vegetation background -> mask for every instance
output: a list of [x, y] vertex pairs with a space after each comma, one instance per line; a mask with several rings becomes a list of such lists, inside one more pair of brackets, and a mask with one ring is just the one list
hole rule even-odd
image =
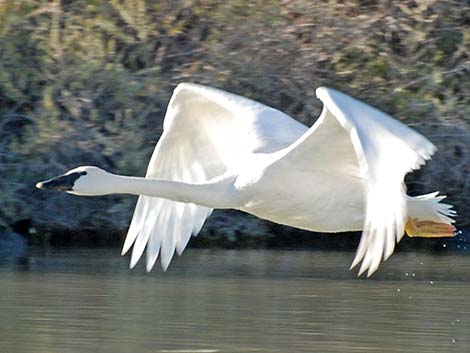
[[[314, 94], [315, 87], [325, 85], [340, 89], [377, 107], [425, 134], [439, 149], [433, 160], [421, 171], [408, 177], [409, 192], [413, 194], [442, 190], [459, 211], [458, 226], [468, 228], [470, 216], [470, 0], [318, 0], [250, 0], [217, 1], [201, 0], [149, 1], [139, 0], [0, 0], [0, 228], [6, 229], [26, 219], [43, 234], [66, 234], [72, 242], [74, 232], [85, 232], [98, 242], [110, 242], [126, 232], [136, 198], [125, 196], [83, 198], [57, 193], [40, 192], [34, 188], [35, 183], [82, 164], [95, 165], [121, 174], [144, 175], [151, 152], [162, 130], [162, 121], [172, 90], [179, 82], [188, 81], [210, 85], [249, 97], [280, 109], [307, 125], [313, 124], [321, 108]], [[278, 233], [286, 229], [237, 212], [217, 212], [203, 229], [206, 239], [221, 235], [228, 243], [247, 236]]]

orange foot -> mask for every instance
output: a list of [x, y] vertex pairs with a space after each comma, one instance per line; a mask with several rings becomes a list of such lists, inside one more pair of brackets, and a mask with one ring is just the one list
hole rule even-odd
[[420, 221], [416, 219], [409, 218], [407, 223], [405, 227], [406, 232], [409, 237], [423, 237], [427, 238], [448, 237], [454, 237], [456, 234], [456, 229], [453, 225], [444, 223], [439, 223], [431, 221]]

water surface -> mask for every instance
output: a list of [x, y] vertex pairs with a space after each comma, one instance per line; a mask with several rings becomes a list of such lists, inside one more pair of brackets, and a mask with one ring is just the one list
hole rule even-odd
[[176, 259], [165, 274], [159, 269], [147, 274], [142, 265], [132, 271], [128, 269], [128, 258], [120, 258], [117, 250], [33, 250], [27, 263], [22, 265], [0, 264], [0, 352], [69, 353], [86, 352], [330, 352], [470, 352], [470, 253], [436, 255], [419, 253], [396, 254], [380, 268], [372, 279], [358, 279], [348, 269], [354, 254], [347, 252], [189, 250], [181, 257]]

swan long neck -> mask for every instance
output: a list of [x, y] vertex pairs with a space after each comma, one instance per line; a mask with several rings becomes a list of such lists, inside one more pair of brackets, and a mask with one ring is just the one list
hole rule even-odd
[[124, 176], [111, 174], [110, 185], [112, 189], [111, 193], [141, 195], [163, 198], [179, 202], [192, 203], [211, 208], [228, 208], [233, 207], [233, 178], [220, 178], [206, 183], [196, 184], [174, 181]]

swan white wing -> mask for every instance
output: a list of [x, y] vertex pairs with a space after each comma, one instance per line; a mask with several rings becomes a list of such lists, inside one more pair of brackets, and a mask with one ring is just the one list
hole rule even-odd
[[[184, 83], [177, 86], [170, 101], [164, 120], [164, 130], [156, 146], [147, 170], [146, 178], [154, 178], [192, 183], [202, 183], [229, 172], [236, 173], [238, 167], [250, 153], [261, 152], [268, 153], [284, 148], [297, 139], [306, 130], [304, 126], [279, 111], [248, 99], [216, 89], [194, 84]], [[189, 203], [183, 203], [155, 197], [140, 196], [138, 200], [122, 251], [123, 255], [133, 246], [130, 267], [136, 266], [146, 246], [147, 250], [147, 269], [149, 272], [160, 254], [163, 270], [168, 267], [175, 250], [181, 255], [192, 234], [196, 236], [213, 209]]]
[[[308, 168], [332, 175], [332, 184], [336, 175], [351, 175], [351, 183], [357, 183], [357, 178], [361, 179], [361, 190], [364, 194], [366, 215], [364, 219], [363, 232], [356, 256], [351, 267], [355, 266], [362, 261], [359, 275], [368, 270], [368, 276], [375, 272], [382, 260], [388, 258], [393, 252], [395, 244], [403, 236], [407, 212], [406, 208], [404, 178], [406, 173], [421, 166], [435, 151], [434, 145], [421, 135], [403, 124], [380, 111], [347, 95], [331, 89], [322, 87], [316, 90], [317, 97], [324, 103], [322, 114], [313, 126], [298, 140], [284, 151], [284, 155], [277, 163], [296, 164], [298, 168]], [[331, 194], [335, 193], [335, 185], [331, 185]]]

